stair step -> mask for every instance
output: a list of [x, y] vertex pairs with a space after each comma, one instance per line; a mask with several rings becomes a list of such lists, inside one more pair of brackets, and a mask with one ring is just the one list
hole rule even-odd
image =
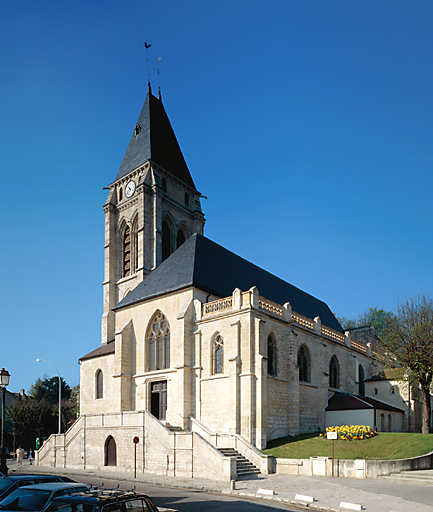
[[169, 424], [165, 424], [166, 428], [173, 432], [182, 432], [185, 430], [182, 427], [178, 426], [171, 425]]
[[413, 475], [428, 476], [433, 477], [433, 470], [431, 469], [428, 469], [424, 470], [415, 470], [411, 471], [407, 470], [406, 471], [402, 471], [398, 474]]
[[250, 461], [236, 450], [232, 448], [219, 448], [218, 450], [225, 456], [236, 457], [236, 472], [238, 476], [242, 476], [258, 474], [262, 471], [258, 468]]
[[419, 477], [414, 476], [414, 477], [407, 476], [393, 475], [388, 475], [386, 476], [380, 476], [377, 478], [398, 482], [417, 482], [426, 484], [430, 484], [429, 483], [433, 485], [433, 478]]
[[402, 471], [398, 473], [393, 473], [389, 475], [379, 476], [379, 478], [396, 481], [407, 481], [418, 482], [429, 483], [433, 484], [433, 469], [427, 469], [425, 470], [414, 470], [412, 471], [408, 470]]

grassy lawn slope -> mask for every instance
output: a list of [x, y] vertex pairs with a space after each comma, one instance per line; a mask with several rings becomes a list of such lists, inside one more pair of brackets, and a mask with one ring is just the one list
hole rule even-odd
[[[413, 457], [426, 454], [433, 451], [433, 434], [385, 433], [381, 433], [371, 439], [363, 440], [335, 440], [335, 459], [400, 459]], [[308, 458], [312, 456], [321, 456], [332, 457], [332, 441], [315, 434], [306, 434], [301, 436], [281, 438], [270, 442], [267, 449], [263, 450], [265, 454], [283, 458]]]

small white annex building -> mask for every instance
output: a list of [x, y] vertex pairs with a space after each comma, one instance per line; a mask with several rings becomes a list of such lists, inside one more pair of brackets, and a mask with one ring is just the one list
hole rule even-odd
[[66, 434], [51, 437], [38, 452], [38, 464], [93, 468], [120, 466], [132, 470], [133, 437], [138, 436], [139, 470], [186, 476], [206, 473], [211, 478], [233, 477], [245, 471], [270, 471], [269, 460], [259, 452], [270, 440], [289, 435], [319, 431], [325, 429], [328, 400], [335, 392], [357, 394], [363, 389], [363, 382], [377, 371], [371, 360], [371, 347], [346, 335], [337, 320], [325, 303], [247, 261], [205, 237], [200, 197], [180, 149], [161, 100], [152, 95], [150, 87], [117, 176], [111, 184], [105, 206], [105, 258], [104, 305], [101, 345], [81, 358], [81, 416]]

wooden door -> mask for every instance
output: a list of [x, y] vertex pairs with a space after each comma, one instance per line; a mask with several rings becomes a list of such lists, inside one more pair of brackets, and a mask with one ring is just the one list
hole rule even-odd
[[116, 466], [117, 464], [116, 444], [114, 438], [110, 436], [107, 441], [106, 444], [106, 461], [105, 465], [108, 466]]
[[159, 382], [153, 382], [151, 385], [151, 412], [157, 419], [162, 420], [166, 420], [167, 402], [167, 381], [161, 381]]

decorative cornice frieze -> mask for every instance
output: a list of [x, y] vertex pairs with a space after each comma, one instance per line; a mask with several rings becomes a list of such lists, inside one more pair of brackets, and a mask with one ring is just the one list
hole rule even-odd
[[121, 212], [133, 206], [139, 202], [139, 196], [135, 195], [135, 196], [126, 202], [124, 202], [117, 207], [118, 211]]

